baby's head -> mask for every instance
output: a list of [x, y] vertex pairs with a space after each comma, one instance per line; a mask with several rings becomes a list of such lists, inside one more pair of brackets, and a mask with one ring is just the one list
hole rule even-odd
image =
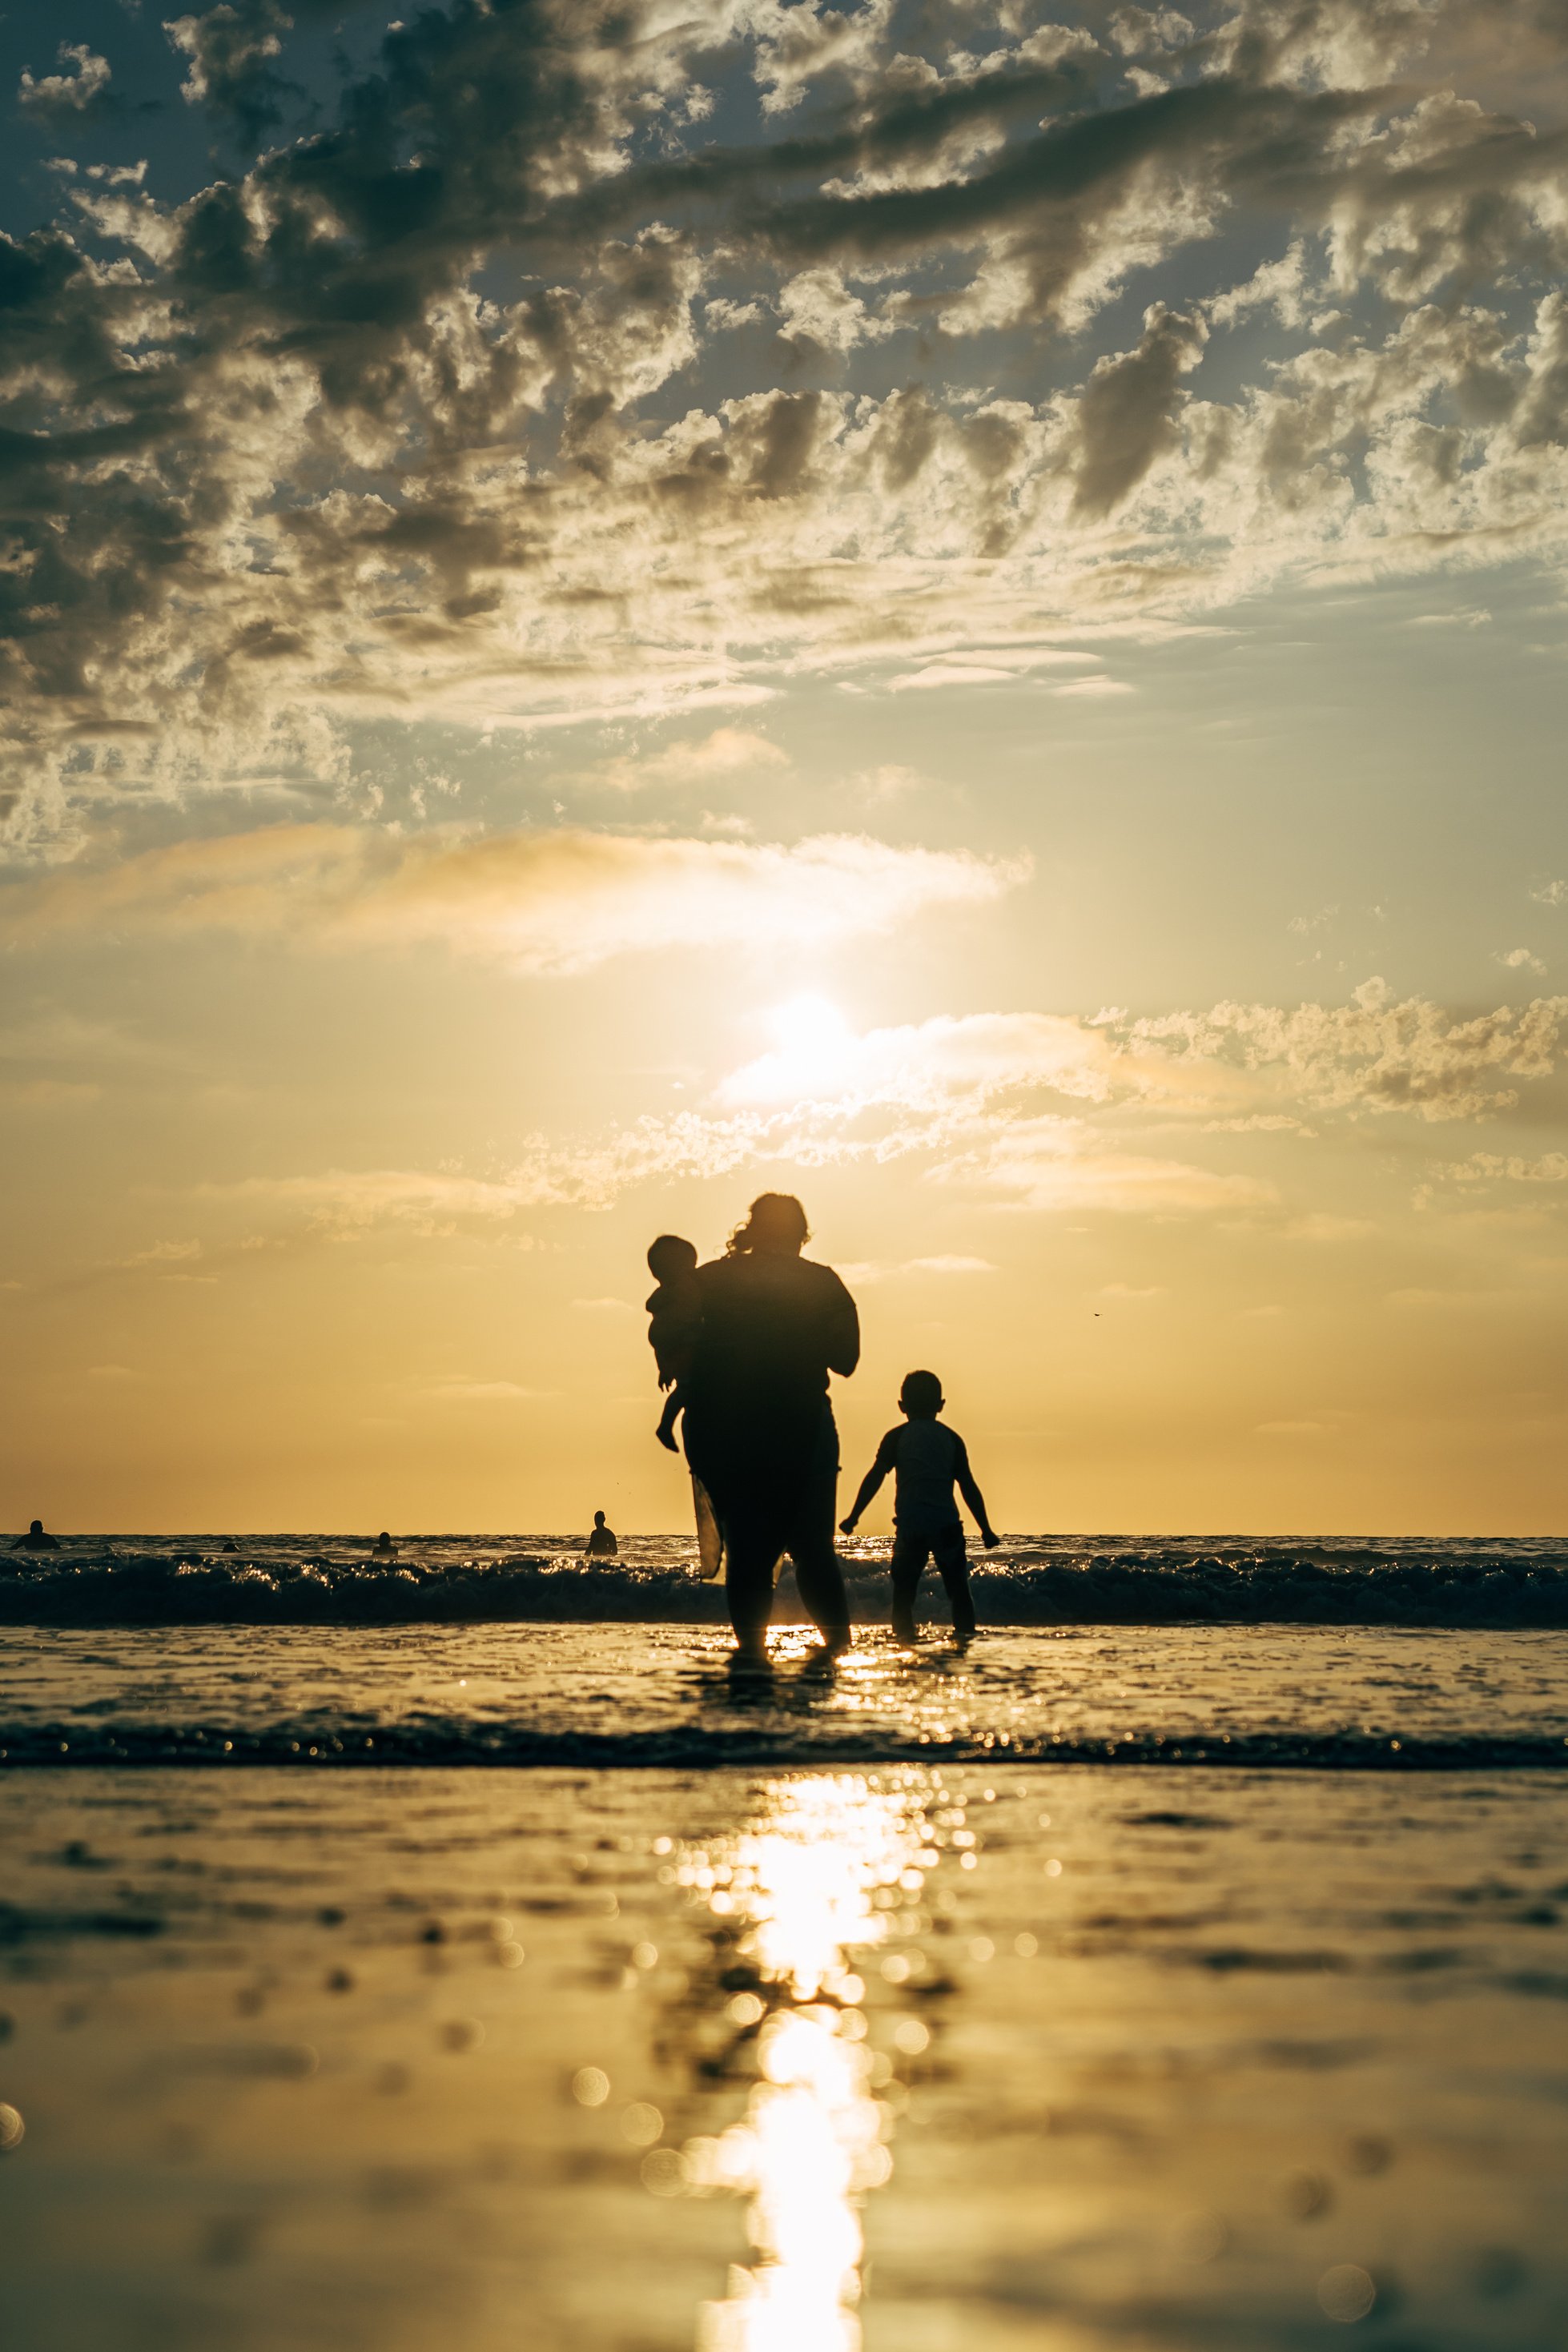
[[934, 1419], [943, 1409], [944, 1400], [940, 1379], [930, 1370], [917, 1370], [907, 1374], [902, 1383], [899, 1401], [900, 1409], [909, 1419]]
[[688, 1239], [671, 1234], [662, 1234], [647, 1248], [647, 1260], [650, 1271], [660, 1284], [679, 1281], [695, 1273], [698, 1262], [697, 1249]]

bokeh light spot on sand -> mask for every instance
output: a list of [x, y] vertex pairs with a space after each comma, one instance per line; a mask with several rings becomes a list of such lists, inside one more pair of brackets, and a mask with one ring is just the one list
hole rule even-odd
[[580, 2105], [588, 2107], [601, 2106], [610, 2095], [610, 2080], [604, 2071], [595, 2066], [586, 2066], [578, 2070], [572, 2079], [572, 2095]]
[[13, 2149], [20, 2144], [25, 2136], [26, 2127], [23, 2116], [15, 2105], [0, 2102], [0, 2149]]
[[1376, 2300], [1376, 2289], [1371, 2275], [1363, 2268], [1349, 2263], [1332, 2266], [1320, 2280], [1317, 2292], [1320, 2305], [1329, 2319], [1346, 2324], [1362, 2320], [1371, 2312]]

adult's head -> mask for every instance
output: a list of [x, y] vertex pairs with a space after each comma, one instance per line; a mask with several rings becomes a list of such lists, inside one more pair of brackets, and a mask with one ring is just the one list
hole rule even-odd
[[732, 1256], [749, 1255], [796, 1256], [811, 1235], [804, 1209], [796, 1196], [769, 1192], [757, 1197], [752, 1203], [745, 1222], [735, 1229], [727, 1244], [727, 1254]]

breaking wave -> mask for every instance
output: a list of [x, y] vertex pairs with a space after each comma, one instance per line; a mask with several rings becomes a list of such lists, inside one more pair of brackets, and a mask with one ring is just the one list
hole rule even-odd
[[[46, 1625], [370, 1625], [546, 1622], [717, 1623], [726, 1617], [723, 1587], [699, 1580], [690, 1543], [664, 1537], [629, 1542], [617, 1563], [588, 1565], [556, 1538], [435, 1538], [409, 1540], [392, 1564], [331, 1538], [271, 1538], [257, 1542], [205, 1538], [172, 1545], [89, 1538], [47, 1555], [0, 1555], [0, 1623]], [[1498, 1628], [1568, 1626], [1568, 1544], [1542, 1541], [1273, 1544], [1073, 1538], [1010, 1540], [994, 1559], [975, 1558], [972, 1580], [980, 1622], [1000, 1626], [1276, 1623]], [[845, 1559], [856, 1622], [884, 1622], [889, 1612], [885, 1546], [858, 1545]], [[933, 1575], [923, 1605], [937, 1619], [944, 1610]], [[788, 1576], [781, 1588], [781, 1616], [792, 1613]]]

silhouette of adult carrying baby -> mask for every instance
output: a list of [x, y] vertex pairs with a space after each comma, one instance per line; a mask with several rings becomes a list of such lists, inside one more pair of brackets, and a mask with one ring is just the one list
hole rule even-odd
[[791, 1195], [760, 1195], [721, 1257], [696, 1271], [700, 1315], [683, 1389], [685, 1444], [689, 1465], [710, 1496], [725, 1543], [729, 1607], [741, 1654], [753, 1663], [763, 1658], [775, 1572], [785, 1551], [794, 1561], [800, 1597], [832, 1653], [848, 1646], [847, 1601], [834, 1540], [839, 1452], [828, 1391], [829, 1372], [850, 1375], [859, 1360], [860, 1337], [855, 1302], [833, 1269], [801, 1257], [809, 1231], [802, 1204]]

